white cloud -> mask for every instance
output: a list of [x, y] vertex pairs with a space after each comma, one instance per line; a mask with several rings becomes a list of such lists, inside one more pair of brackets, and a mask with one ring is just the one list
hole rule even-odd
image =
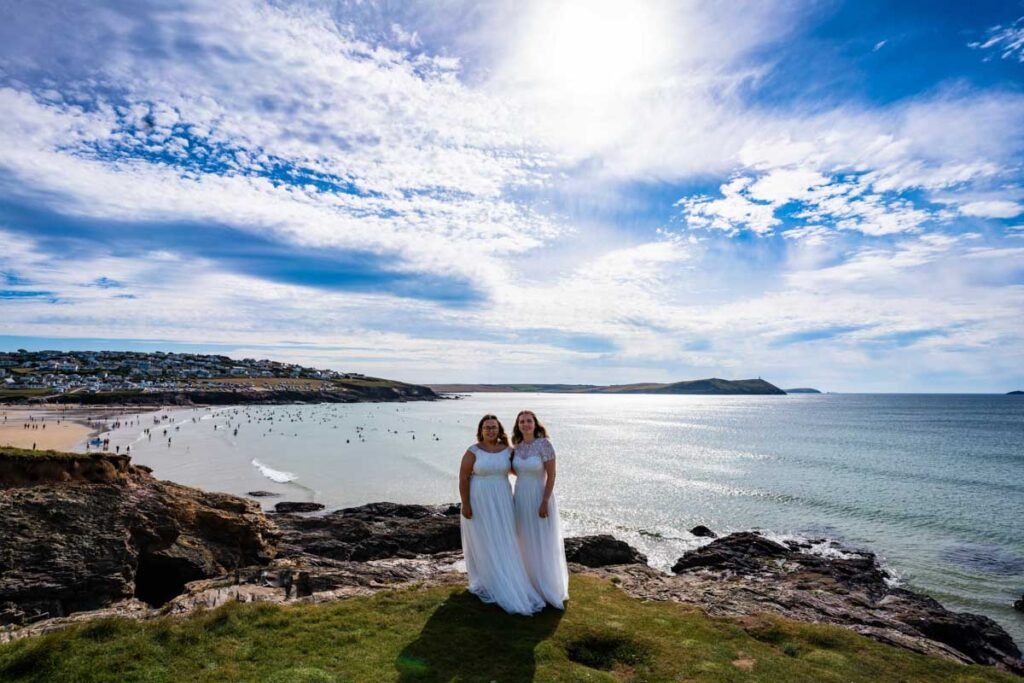
[[946, 235], [931, 234], [900, 242], [894, 247], [869, 247], [861, 249], [852, 257], [838, 265], [807, 271], [795, 271], [787, 275], [788, 283], [799, 289], [814, 289], [825, 285], [867, 283], [873, 287], [881, 281], [902, 278], [905, 271], [932, 263], [948, 252], [963, 239]]
[[734, 234], [743, 228], [759, 234], [769, 233], [782, 222], [773, 215], [776, 207], [775, 203], [751, 201], [748, 195], [752, 179], [740, 177], [732, 180], [720, 188], [723, 195], [723, 199], [714, 199], [704, 196], [681, 199], [677, 204], [683, 208], [687, 223], [692, 228], [698, 228], [722, 230], [728, 234]]
[[[743, 229], [759, 234], [771, 234], [782, 222], [778, 212], [789, 205], [791, 217], [817, 226], [830, 225], [837, 229], [856, 231], [866, 235], [877, 236], [920, 231], [922, 226], [933, 217], [928, 211], [916, 208], [912, 201], [896, 196], [873, 193], [862, 177], [827, 177], [818, 172], [805, 169], [775, 169], [761, 176], [736, 178], [721, 187], [722, 199], [713, 199], [703, 196], [679, 200], [687, 223], [691, 229], [717, 229], [732, 234]], [[790, 239], [806, 233], [790, 232]]]
[[767, 174], [758, 178], [748, 189], [748, 194], [755, 200], [766, 202], [777, 206], [793, 201], [810, 201], [815, 195], [814, 189], [831, 183], [831, 179], [815, 170], [799, 168], [781, 168], [773, 170]]
[[991, 201], [975, 201], [962, 204], [958, 209], [963, 215], [990, 218], [1013, 218], [1024, 212], [1024, 205], [1013, 201], [999, 200]]

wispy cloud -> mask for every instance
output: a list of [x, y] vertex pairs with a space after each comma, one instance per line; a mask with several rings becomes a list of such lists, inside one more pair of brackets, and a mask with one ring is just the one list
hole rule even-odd
[[1024, 17], [1020, 17], [1009, 26], [996, 25], [988, 29], [986, 40], [968, 43], [969, 47], [980, 50], [991, 51], [998, 54], [1003, 59], [1015, 59], [1019, 62], [1024, 62]]

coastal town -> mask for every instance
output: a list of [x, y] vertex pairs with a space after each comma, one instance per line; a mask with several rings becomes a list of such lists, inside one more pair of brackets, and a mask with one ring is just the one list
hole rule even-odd
[[314, 383], [364, 379], [364, 375], [311, 368], [272, 360], [234, 359], [221, 355], [171, 353], [167, 352], [20, 350], [13, 352], [0, 352], [0, 398], [26, 398], [68, 394], [99, 394], [107, 392], [156, 392], [253, 388], [274, 379], [289, 381], [290, 385], [303, 380]]

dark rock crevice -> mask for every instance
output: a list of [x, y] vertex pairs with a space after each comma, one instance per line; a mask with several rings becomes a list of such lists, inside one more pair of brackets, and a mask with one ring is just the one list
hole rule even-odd
[[210, 577], [188, 561], [180, 558], [162, 556], [158, 554], [142, 553], [136, 570], [134, 582], [135, 589], [134, 596], [153, 607], [160, 607], [185, 592], [186, 583]]

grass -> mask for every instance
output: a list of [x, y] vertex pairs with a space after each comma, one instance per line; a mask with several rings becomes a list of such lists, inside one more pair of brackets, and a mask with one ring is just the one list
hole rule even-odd
[[42, 388], [40, 389], [0, 389], [0, 399], [25, 398], [35, 397], [48, 395], [52, 393], [52, 389], [46, 388]]
[[333, 380], [334, 384], [340, 386], [367, 387], [386, 387], [393, 388], [415, 386], [402, 382], [386, 379], [367, 377], [362, 378], [350, 378]]
[[110, 619], [0, 646], [0, 681], [267, 681], [273, 683], [308, 683], [358, 681], [444, 682], [451, 681], [817, 681], [925, 681], [946, 682], [1016, 681], [1016, 677], [985, 667], [968, 667], [886, 646], [837, 627], [802, 624], [765, 616], [741, 622], [709, 618], [697, 610], [670, 603], [644, 602], [630, 598], [610, 583], [590, 577], [573, 576], [571, 586], [572, 597], [565, 614], [550, 609], [532, 618], [510, 616], [456, 587], [395, 591], [319, 605], [234, 604], [181, 619], [161, 619], [142, 623]]
[[57, 458], [70, 460], [77, 459], [88, 459], [102, 456], [105, 454], [97, 453], [80, 453], [51, 450], [36, 450], [6, 446], [0, 447], [0, 456], [7, 457], [40, 458], [39, 457]]

